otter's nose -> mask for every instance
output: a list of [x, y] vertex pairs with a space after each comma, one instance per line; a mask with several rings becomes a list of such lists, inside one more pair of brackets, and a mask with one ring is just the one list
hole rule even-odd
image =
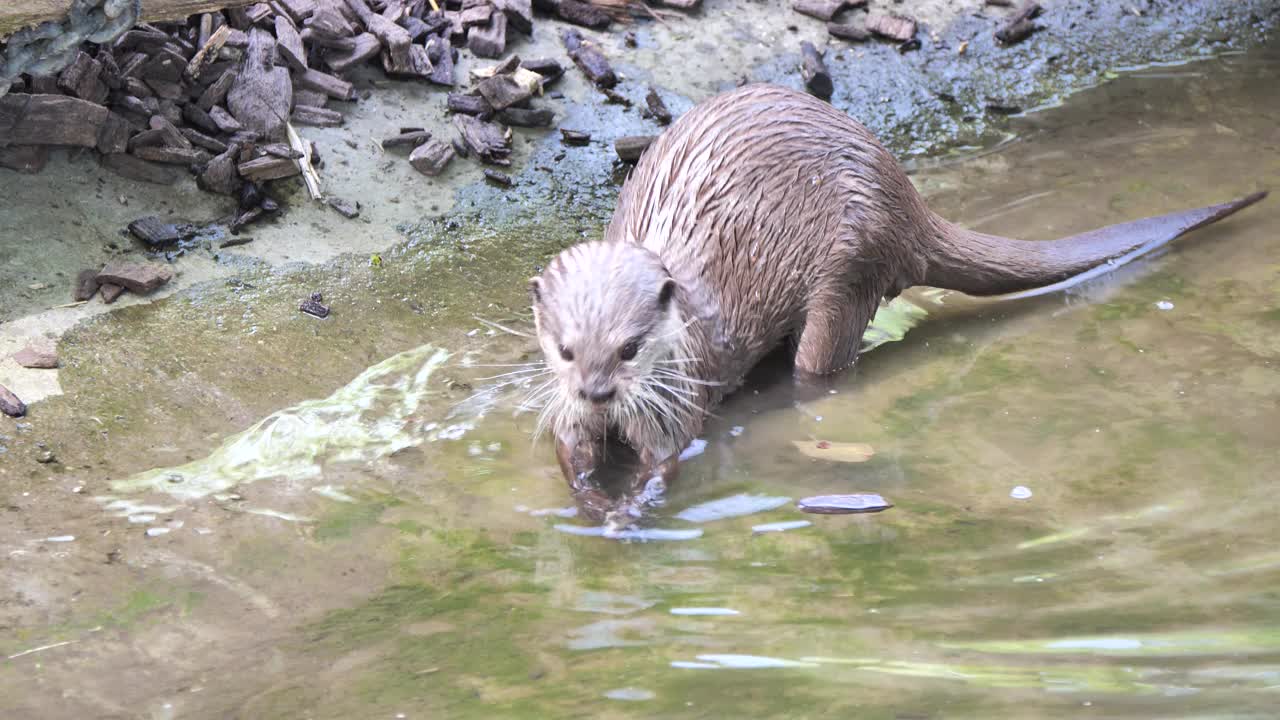
[[603, 391], [597, 390], [588, 391], [584, 389], [580, 391], [580, 395], [583, 399], [588, 400], [597, 405], [603, 405], [613, 399], [616, 394], [615, 388]]

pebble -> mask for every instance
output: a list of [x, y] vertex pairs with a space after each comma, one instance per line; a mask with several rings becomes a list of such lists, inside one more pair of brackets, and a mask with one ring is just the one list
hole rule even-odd
[[146, 529], [146, 535], [149, 537], [154, 537], [163, 535], [169, 533], [170, 529], [166, 527], [155, 527]]
[[1162, 300], [1155, 303], [1155, 305], [1158, 309], [1166, 311], [1171, 310], [1175, 307], [1173, 303], [1166, 300]]
[[71, 535], [66, 535], [62, 536], [55, 536], [46, 538], [46, 542], [71, 542], [75, 540], [75, 536]]
[[1032, 497], [1032, 491], [1028, 488], [1024, 486], [1015, 486], [1010, 493], [1010, 497], [1021, 500]]

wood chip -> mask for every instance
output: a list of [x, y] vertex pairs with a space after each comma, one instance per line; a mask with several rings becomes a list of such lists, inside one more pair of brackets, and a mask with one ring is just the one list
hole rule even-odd
[[463, 141], [470, 151], [484, 162], [501, 165], [508, 165], [511, 148], [511, 133], [510, 129], [466, 115], [455, 115], [453, 123]]
[[531, 37], [533, 30], [533, 18], [531, 0], [492, 0], [493, 7], [507, 16], [508, 25], [517, 31]]
[[511, 126], [534, 128], [550, 127], [554, 122], [554, 112], [548, 108], [525, 108], [511, 107], [499, 113], [498, 118], [502, 123]]
[[175, 224], [165, 222], [157, 216], [146, 216], [130, 222], [127, 228], [131, 234], [151, 247], [160, 247], [178, 242], [184, 235]]
[[415, 147], [410, 156], [409, 161], [412, 167], [419, 172], [428, 176], [437, 176], [442, 173], [456, 153], [451, 145], [437, 140], [430, 140]]
[[147, 294], [169, 282], [173, 276], [173, 271], [167, 266], [146, 262], [135, 263], [118, 261], [113, 261], [97, 273], [97, 279], [100, 284], [110, 284], [117, 285], [137, 294]]
[[506, 48], [506, 31], [507, 19], [505, 14], [496, 13], [491, 16], [488, 24], [482, 27], [473, 27], [468, 34], [467, 41], [468, 49], [478, 57], [493, 58], [501, 57]]
[[654, 119], [661, 125], [668, 125], [673, 119], [672, 115], [667, 107], [655, 87], [649, 86], [646, 98], [646, 116]]
[[846, 24], [828, 23], [827, 28], [829, 35], [840, 39], [852, 42], [863, 42], [869, 40], [871, 35], [867, 30], [855, 26], [851, 24]]
[[450, 112], [476, 116], [487, 120], [493, 113], [493, 108], [483, 96], [458, 93], [449, 93], [446, 102], [446, 107]]
[[615, 150], [619, 158], [624, 161], [630, 163], [638, 162], [643, 153], [656, 138], [656, 136], [628, 136], [618, 138], [615, 142]]
[[594, 29], [604, 29], [610, 25], [611, 19], [608, 13], [594, 5], [576, 0], [560, 0], [556, 9], [557, 16], [569, 23]]
[[562, 40], [573, 61], [582, 71], [590, 82], [601, 88], [612, 88], [617, 84], [618, 80], [607, 59], [593, 44], [585, 40], [578, 31], [570, 29], [562, 33]]
[[510, 175], [487, 167], [484, 171], [486, 179], [497, 185], [504, 187], [513, 187], [514, 181]]
[[112, 283], [105, 283], [100, 285], [100, 294], [105, 304], [112, 304], [125, 292], [125, 288], [119, 285]]
[[[239, 73], [227, 96], [227, 109], [240, 125], [260, 133], [268, 139], [280, 139], [284, 134], [284, 125], [292, 105], [292, 83], [288, 70], [274, 65], [276, 43], [269, 32], [255, 27], [249, 31], [249, 45]], [[217, 121], [214, 107], [209, 114]], [[226, 128], [223, 132], [235, 132]]]
[[355, 100], [355, 89], [351, 83], [312, 68], [302, 73], [297, 74], [294, 79], [295, 84], [299, 87], [324, 93], [334, 99], [346, 101]]
[[212, 158], [208, 153], [202, 150], [193, 148], [189, 149], [158, 146], [143, 146], [133, 149], [132, 154], [143, 160], [166, 164], [189, 166], [198, 163], [207, 161]]
[[882, 14], [869, 16], [866, 22], [866, 29], [875, 35], [903, 42], [909, 41], [915, 36], [917, 28], [916, 21], [910, 18], [894, 14]]
[[296, 105], [291, 114], [291, 119], [298, 124], [321, 127], [338, 127], [343, 125], [344, 121], [343, 115], [336, 111], [303, 105]]
[[586, 132], [579, 131], [561, 128], [562, 141], [566, 144], [574, 146], [586, 146], [591, 140], [591, 134]]
[[77, 274], [73, 288], [73, 297], [75, 301], [82, 302], [90, 300], [98, 292], [99, 284], [96, 278], [98, 270], [86, 269], [81, 271]]
[[329, 49], [324, 52], [324, 61], [333, 72], [342, 73], [359, 65], [376, 56], [381, 52], [382, 46], [377, 37], [370, 33], [363, 33], [355, 37], [351, 49]]
[[228, 40], [232, 30], [229, 26], [223, 25], [210, 35], [199, 50], [186, 65], [183, 71], [188, 78], [194, 81], [198, 79], [208, 65], [212, 63]]
[[431, 133], [424, 130], [416, 130], [414, 131], [404, 132], [394, 136], [383, 139], [380, 144], [383, 149], [387, 149], [403, 147], [414, 148], [428, 141], [431, 137]]
[[794, 11], [824, 21], [831, 21], [838, 13], [847, 8], [855, 8], [867, 5], [867, 0], [796, 0], [791, 4]]
[[278, 52], [281, 57], [291, 69], [301, 72], [308, 69], [307, 54], [297, 30], [293, 23], [287, 15], [277, 15], [274, 21]]
[[518, 83], [509, 75], [497, 75], [481, 81], [477, 86], [477, 90], [493, 109], [501, 111], [507, 108], [525, 103], [532, 96], [532, 92]]
[[241, 177], [254, 182], [260, 182], [294, 176], [301, 172], [295, 160], [268, 155], [238, 164], [237, 169]]

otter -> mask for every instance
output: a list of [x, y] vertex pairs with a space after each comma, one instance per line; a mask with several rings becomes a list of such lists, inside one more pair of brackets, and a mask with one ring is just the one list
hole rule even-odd
[[[612, 528], [636, 520], [677, 476], [680, 453], [696, 438], [706, 417], [765, 355], [789, 338], [794, 341], [794, 373], [801, 380], [828, 377], [854, 366], [863, 334], [881, 302], [919, 284], [981, 296], [1025, 297], [1064, 289], [1148, 253], [1190, 231], [1216, 221], [1264, 198], [1263, 191], [1227, 203], [1119, 224], [1054, 241], [1024, 241], [966, 230], [936, 215], [926, 205], [895, 158], [855, 119], [811, 95], [771, 84], [749, 84], [713, 97], [693, 107], [652, 143], [627, 178], [603, 239], [574, 245], [555, 256], [529, 284], [536, 336], [552, 375], [536, 433], [553, 432], [559, 466], [583, 514]], [[594, 480], [610, 431], [636, 451], [640, 464], [621, 500], [612, 501]]]

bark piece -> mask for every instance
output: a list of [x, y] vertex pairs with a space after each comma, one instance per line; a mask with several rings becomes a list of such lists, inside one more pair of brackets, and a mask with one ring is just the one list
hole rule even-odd
[[78, 272], [73, 289], [73, 297], [75, 301], [80, 302], [90, 300], [97, 293], [99, 286], [97, 279], [97, 271], [92, 269], [86, 269]]
[[916, 21], [910, 18], [894, 14], [883, 14], [868, 17], [866, 24], [867, 30], [876, 35], [901, 42], [907, 42], [915, 36], [917, 28]]
[[93, 147], [104, 153], [125, 152], [130, 128], [126, 120], [100, 105], [68, 96], [50, 95], [8, 94], [0, 98], [0, 140], [8, 144], [31, 145], [65, 145]]
[[671, 113], [660, 96], [655, 88], [651, 86], [648, 90], [646, 97], [646, 113], [660, 124], [665, 125], [669, 124], [673, 118]]
[[[283, 127], [292, 105], [292, 83], [287, 69], [275, 66], [274, 61], [276, 45], [269, 32], [255, 27], [249, 32], [249, 44], [244, 61], [234, 84], [227, 95], [227, 107], [233, 117], [243, 126], [260, 133], [268, 139], [278, 139], [284, 136]], [[217, 115], [211, 110], [210, 115], [217, 121]]]
[[161, 133], [164, 143], [172, 147], [177, 147], [189, 149], [193, 148], [192, 144], [178, 129], [175, 125], [162, 115], [155, 115], [150, 118], [149, 126], [152, 130]]
[[294, 109], [291, 117], [294, 122], [300, 124], [321, 127], [337, 127], [343, 125], [344, 119], [341, 113], [332, 110], [302, 105], [297, 105]]
[[175, 224], [165, 222], [156, 216], [147, 216], [133, 221], [127, 227], [131, 234], [151, 247], [160, 247], [178, 242], [184, 235]]
[[490, 19], [493, 13], [493, 8], [487, 4], [475, 5], [462, 11], [460, 17], [462, 23], [464, 27], [480, 26], [488, 25]]
[[334, 76], [311, 68], [302, 73], [297, 74], [294, 81], [298, 87], [324, 93], [331, 98], [339, 100], [350, 101], [355, 99], [355, 90], [352, 84]]
[[548, 84], [563, 75], [564, 69], [556, 59], [552, 58], [537, 58], [533, 59], [522, 59], [519, 65], [523, 68], [536, 73], [543, 77], [543, 85]]
[[153, 263], [136, 263], [113, 261], [97, 273], [97, 278], [100, 283], [117, 285], [137, 294], [147, 294], [169, 282], [173, 276], [172, 270], [166, 266]]
[[119, 285], [112, 283], [104, 283], [100, 285], [100, 294], [105, 304], [112, 304], [125, 292], [125, 288]]
[[381, 52], [382, 47], [376, 36], [371, 33], [362, 33], [354, 38], [352, 45], [349, 49], [329, 49], [324, 52], [324, 61], [333, 72], [341, 73], [359, 65], [376, 56]]
[[454, 50], [446, 39], [438, 37], [433, 37], [428, 39], [426, 46], [429, 58], [433, 65], [432, 75], [428, 79], [432, 84], [450, 87], [455, 86], [455, 78], [453, 54]]
[[384, 70], [389, 75], [395, 77], [412, 77], [429, 78], [433, 69], [426, 47], [418, 45], [413, 45], [408, 48], [407, 55], [408, 59], [407, 63], [399, 64], [389, 52], [384, 52], [382, 56]]
[[803, 41], [801, 45], [802, 59], [801, 73], [807, 90], [812, 94], [824, 100], [830, 100], [833, 90], [833, 83], [821, 53], [809, 41]]
[[57, 368], [59, 364], [56, 350], [51, 343], [32, 343], [12, 355], [15, 362], [22, 367], [32, 369], [52, 369]]
[[449, 93], [447, 97], [447, 109], [451, 112], [475, 116], [486, 119], [493, 114], [493, 108], [483, 96], [458, 93]]
[[210, 157], [208, 153], [202, 150], [193, 148], [189, 149], [158, 146], [142, 146], [133, 149], [132, 154], [142, 160], [166, 164], [190, 166], [197, 163], [209, 161]]
[[307, 54], [297, 30], [293, 23], [287, 15], [277, 15], [274, 21], [278, 53], [290, 68], [297, 71], [304, 71], [308, 68], [307, 59]]
[[467, 148], [484, 162], [501, 165], [508, 165], [511, 148], [511, 129], [466, 115], [454, 115], [454, 124]]
[[795, 0], [792, 5], [793, 10], [802, 14], [824, 21], [831, 21], [838, 13], [847, 8], [855, 8], [867, 5], [867, 0]]
[[[203, 110], [196, 104], [188, 104], [183, 107], [182, 112], [183, 118], [187, 123], [204, 132], [215, 135], [224, 132], [223, 125], [214, 120], [210, 113]], [[233, 118], [219, 107], [215, 107], [225, 118], [235, 122]]]
[[424, 130], [413, 130], [415, 131], [404, 132], [381, 141], [381, 146], [384, 150], [393, 148], [406, 147], [414, 148], [428, 141], [431, 137], [431, 133]]
[[522, 108], [512, 107], [501, 112], [498, 117], [500, 121], [507, 125], [512, 126], [535, 128], [550, 127], [554, 121], [554, 112], [547, 108]]
[[316, 8], [304, 23], [304, 27], [311, 30], [313, 34], [329, 38], [346, 38], [355, 34], [355, 29], [342, 13], [333, 6], [323, 6]]
[[488, 24], [482, 27], [473, 27], [468, 34], [467, 44], [472, 53], [480, 57], [493, 58], [499, 57], [504, 53], [506, 42], [506, 28], [507, 20], [505, 14], [497, 13], [491, 16]]
[[208, 66], [215, 62], [221, 50], [231, 36], [232, 29], [225, 25], [220, 27], [203, 42], [200, 49], [185, 66], [185, 75], [192, 80], [198, 80]]
[[576, 146], [585, 146], [590, 142], [591, 138], [590, 133], [579, 131], [561, 128], [562, 141], [566, 144]]
[[360, 207], [358, 203], [335, 197], [328, 197], [327, 204], [340, 214], [349, 219], [353, 219], [358, 217], [360, 213]]
[[412, 45], [412, 40], [407, 30], [389, 19], [380, 15], [371, 15], [366, 22], [367, 30], [375, 36], [382, 43], [393, 62], [393, 66], [397, 68], [406, 68], [411, 66], [410, 47], [422, 47]]
[[408, 160], [414, 169], [427, 176], [438, 176], [444, 170], [455, 155], [453, 146], [435, 139], [422, 144], [414, 148]]
[[608, 13], [594, 5], [576, 0], [560, 0], [556, 10], [557, 16], [569, 23], [593, 29], [604, 29], [610, 25], [611, 19]]
[[101, 80], [102, 63], [93, 59], [86, 53], [81, 50], [70, 65], [65, 68], [58, 78], [58, 86], [75, 96], [86, 101], [100, 104], [106, 100], [108, 93], [107, 85]]
[[284, 178], [299, 174], [300, 170], [296, 161], [292, 159], [266, 155], [240, 164], [236, 167], [240, 175], [247, 180], [254, 182], [259, 182]]
[[491, 77], [481, 81], [477, 86], [477, 90], [493, 109], [500, 111], [510, 107], [522, 104], [532, 97], [532, 91], [518, 83], [509, 75], [504, 74]]
[[306, 314], [322, 319], [327, 317], [330, 313], [330, 308], [324, 305], [321, 293], [312, 293], [309, 299], [303, 301], [299, 307], [300, 311]]
[[487, 167], [484, 171], [486, 179], [502, 187], [510, 187], [514, 185], [514, 180], [510, 175]]
[[0, 411], [11, 417], [24, 417], [27, 411], [27, 407], [17, 396], [4, 386], [0, 384]]
[[208, 191], [226, 195], [236, 195], [240, 190], [242, 183], [237, 173], [237, 164], [234, 156], [238, 154], [238, 147], [232, 146], [225, 152], [217, 156], [207, 164], [197, 177], [197, 184], [202, 189]]
[[293, 21], [298, 24], [303, 23], [317, 8], [317, 3], [313, 0], [276, 0], [280, 7], [283, 8]]
[[619, 138], [615, 142], [615, 150], [619, 158], [626, 162], [633, 163], [638, 161], [643, 153], [656, 138], [656, 136], [628, 136]]
[[867, 30], [855, 26], [851, 24], [839, 24], [832, 22], [827, 25], [828, 34], [833, 37], [852, 42], [863, 42], [870, 39], [870, 34]]
[[508, 25], [526, 36], [532, 36], [533, 28], [533, 18], [531, 0], [491, 0], [495, 10], [502, 12], [507, 18]]
[[571, 29], [565, 31], [562, 35], [562, 40], [572, 59], [592, 83], [599, 87], [606, 88], [611, 88], [617, 84], [618, 80], [607, 59], [594, 44], [584, 39], [578, 31]]
[[200, 109], [208, 112], [212, 107], [223, 103], [229, 90], [236, 80], [236, 73], [230, 69], [225, 71], [211, 84], [203, 91], [196, 103]]
[[[219, 131], [228, 134], [233, 134], [241, 131], [245, 129], [241, 123], [229, 113], [220, 107], [214, 107], [208, 114], [211, 119]], [[257, 134], [258, 130], [252, 130]]]
[[214, 153], [219, 154], [226, 151], [227, 145], [221, 141], [192, 128], [181, 128], [180, 131], [185, 138], [194, 145]]

